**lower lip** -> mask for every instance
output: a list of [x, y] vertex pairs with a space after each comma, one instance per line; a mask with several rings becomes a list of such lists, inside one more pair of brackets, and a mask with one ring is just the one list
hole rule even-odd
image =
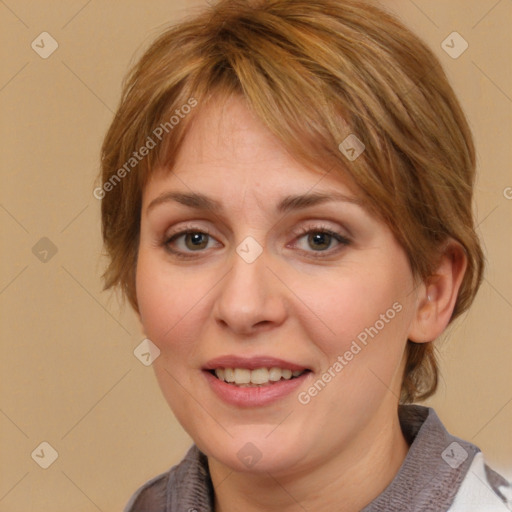
[[311, 372], [306, 372], [298, 377], [288, 380], [281, 380], [277, 382], [263, 386], [245, 387], [241, 387], [222, 381], [213, 375], [208, 371], [203, 371], [208, 382], [214, 392], [224, 401], [229, 404], [240, 407], [256, 407], [270, 404], [290, 394], [300, 386], [307, 379]]

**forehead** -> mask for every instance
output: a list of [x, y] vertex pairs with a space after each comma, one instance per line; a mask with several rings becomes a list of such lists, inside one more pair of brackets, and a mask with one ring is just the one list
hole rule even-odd
[[242, 188], [247, 192], [262, 191], [266, 194], [305, 193], [309, 191], [322, 192], [333, 191], [358, 196], [357, 190], [343, 169], [319, 165], [315, 166], [301, 162], [294, 158], [281, 142], [248, 107], [243, 98], [234, 96], [226, 98], [217, 98], [200, 107], [184, 139], [171, 171], [167, 168], [155, 168], [145, 190], [145, 197], [153, 196], [161, 191], [163, 187], [183, 189], [189, 192], [209, 192], [216, 195], [232, 192], [236, 195]]

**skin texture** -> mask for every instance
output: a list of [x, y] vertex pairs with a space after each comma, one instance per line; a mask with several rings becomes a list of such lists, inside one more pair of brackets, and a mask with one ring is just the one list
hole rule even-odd
[[[407, 257], [387, 226], [352, 201], [334, 201], [287, 213], [277, 213], [276, 206], [284, 196], [315, 192], [338, 193], [358, 199], [341, 172], [306, 168], [291, 157], [267, 129], [250, 112], [240, 98], [204, 105], [186, 138], [172, 172], [157, 168], [144, 191], [136, 284], [141, 323], [147, 336], [162, 352], [153, 365], [164, 396], [181, 424], [208, 458], [215, 494], [215, 510], [323, 510], [330, 505], [334, 510], [358, 511], [390, 484], [409, 449], [398, 426], [397, 410], [407, 337], [419, 342], [432, 341], [447, 326], [465, 266], [464, 257], [456, 244], [448, 244], [437, 273], [429, 282], [418, 282], [412, 274]], [[244, 408], [226, 404], [212, 392], [201, 369], [210, 358], [232, 354], [243, 356], [267, 355], [283, 359], [312, 369], [302, 387], [279, 401], [262, 407]], [[298, 402], [298, 392], [306, 390], [351, 347], [352, 341], [398, 302], [401, 309], [306, 406]], [[223, 204], [223, 214], [200, 211], [170, 200], [146, 210], [156, 197], [171, 191], [203, 193]], [[263, 253], [250, 265], [236, 253], [236, 247], [249, 235], [263, 247]], [[236, 454], [248, 442], [255, 444], [262, 458], [249, 469]], [[210, 233], [199, 251], [184, 234], [165, 246], [171, 235], [186, 230]], [[350, 240], [348, 245], [327, 237], [316, 242], [301, 232], [302, 228], [316, 232], [329, 229]], [[193, 256], [183, 260], [168, 249]]]

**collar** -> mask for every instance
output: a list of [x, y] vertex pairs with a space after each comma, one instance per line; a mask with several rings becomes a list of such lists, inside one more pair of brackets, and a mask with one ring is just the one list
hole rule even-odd
[[[475, 456], [480, 450], [472, 444], [450, 435], [446, 430], [433, 409], [416, 405], [400, 406], [398, 410], [401, 428], [410, 446], [408, 453], [397, 474], [387, 488], [360, 512], [402, 512], [424, 510], [448, 510]], [[179, 464], [166, 473], [150, 481], [137, 492], [125, 509], [125, 512], [213, 512], [214, 492], [210, 477], [206, 455], [193, 445]]]

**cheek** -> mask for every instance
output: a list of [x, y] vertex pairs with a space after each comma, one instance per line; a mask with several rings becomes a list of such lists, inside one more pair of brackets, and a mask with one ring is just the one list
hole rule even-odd
[[136, 276], [136, 288], [141, 320], [146, 336], [158, 346], [164, 356], [169, 350], [178, 351], [185, 347], [190, 346], [197, 333], [192, 332], [195, 325], [198, 329], [202, 324], [200, 316], [202, 300], [208, 292], [208, 282], [198, 273], [183, 271], [171, 271], [170, 267], [148, 251], [140, 250]]
[[364, 271], [354, 267], [340, 275], [336, 280], [324, 279], [313, 288], [305, 285], [300, 293], [308, 294], [305, 303], [314, 305], [315, 315], [308, 314], [309, 321], [302, 322], [302, 329], [307, 331], [307, 336], [322, 354], [322, 371], [330, 373], [326, 378], [334, 376], [325, 397], [327, 401], [338, 404], [343, 412], [352, 411], [356, 416], [363, 403], [368, 413], [388, 396], [398, 395], [401, 381], [401, 366], [409, 328], [414, 312], [411, 293], [412, 279], [407, 263], [396, 260], [396, 265], [368, 266]]
[[[401, 366], [413, 310], [411, 306], [408, 279], [400, 281], [396, 275], [391, 279], [354, 273], [350, 278], [340, 279], [336, 286], [326, 282], [322, 293], [309, 295], [306, 304], [313, 304], [320, 320], [309, 313], [309, 321], [302, 322], [302, 328], [321, 354], [322, 366], [318, 379], [329, 379], [321, 400], [312, 399], [313, 407], [317, 414], [321, 415], [326, 402], [334, 405], [337, 412], [331, 413], [338, 418], [332, 423], [346, 422], [349, 415], [357, 423], [362, 417], [369, 416], [387, 399], [393, 400], [400, 392]], [[305, 389], [306, 397], [315, 397], [317, 393], [315, 386]], [[321, 384], [317, 389], [324, 389]]]
[[398, 343], [404, 343], [412, 309], [409, 304], [411, 283], [406, 263], [402, 272], [380, 271], [360, 271], [354, 268], [335, 279], [306, 280], [302, 278], [302, 285], [294, 290], [301, 297], [303, 304], [310, 307], [309, 313], [304, 309], [302, 316], [304, 329], [308, 331], [309, 338], [316, 341], [322, 346], [322, 350], [331, 356], [342, 353], [350, 348], [352, 341], [359, 340], [362, 345], [376, 337], [394, 340]]

